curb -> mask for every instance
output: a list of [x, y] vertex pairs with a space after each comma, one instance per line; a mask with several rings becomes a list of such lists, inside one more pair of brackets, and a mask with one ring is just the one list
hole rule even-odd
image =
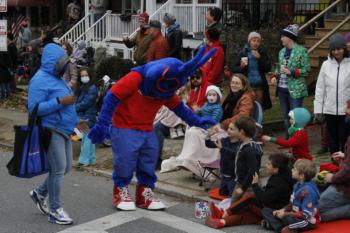
[[[204, 196], [198, 191], [184, 188], [176, 187], [174, 185], [161, 181], [158, 180], [156, 184], [156, 188], [153, 190], [158, 193], [182, 199], [194, 201], [200, 200], [207, 201], [212, 200], [206, 195], [206, 191]], [[97, 169], [86, 167], [79, 167], [79, 168], [75, 165], [72, 166], [77, 169], [79, 170], [77, 171], [85, 171], [90, 173], [94, 175], [101, 176], [107, 178], [112, 179], [112, 173], [108, 171]], [[130, 184], [136, 186], [137, 182], [136, 178], [134, 176]], [[203, 193], [204, 195], [204, 190]]]
[[[200, 191], [193, 190], [175, 186], [171, 184], [161, 181], [158, 180], [156, 184], [155, 192], [177, 198], [189, 200], [193, 201], [198, 200], [202, 200], [206, 201], [210, 200], [207, 196], [205, 192], [201, 193]], [[72, 167], [76, 168], [77, 171], [83, 171], [91, 173], [93, 175], [101, 176], [107, 178], [112, 179], [112, 173], [108, 171], [97, 169], [86, 167], [80, 167], [78, 168], [76, 164], [73, 164]], [[13, 150], [14, 146], [15, 145], [2, 142], [0, 142], [0, 148], [2, 147]], [[136, 187], [137, 181], [135, 177], [131, 180], [131, 185], [135, 185]], [[204, 196], [202, 195], [205, 194]]]

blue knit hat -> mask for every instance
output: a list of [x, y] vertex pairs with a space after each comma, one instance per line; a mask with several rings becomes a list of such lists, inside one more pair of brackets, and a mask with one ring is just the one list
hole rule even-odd
[[304, 128], [309, 122], [311, 118], [311, 114], [310, 113], [307, 109], [303, 108], [294, 108], [294, 109], [290, 111], [288, 115], [293, 119], [294, 119], [294, 123], [293, 127], [300, 128]]

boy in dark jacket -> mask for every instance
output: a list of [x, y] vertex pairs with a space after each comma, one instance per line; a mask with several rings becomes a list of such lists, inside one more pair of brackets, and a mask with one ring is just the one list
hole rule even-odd
[[219, 191], [220, 195], [226, 196], [230, 196], [233, 192], [235, 185], [235, 174], [234, 170], [235, 166], [235, 156], [240, 144], [238, 139], [235, 134], [234, 128], [234, 124], [232, 122], [227, 129], [228, 137], [222, 138], [214, 142], [210, 138], [206, 139], [205, 144], [208, 148], [219, 148], [221, 157], [220, 158], [220, 178], [221, 182]]
[[261, 188], [258, 184], [259, 178], [257, 174], [253, 177], [252, 186], [255, 195], [248, 193], [243, 196], [240, 200], [236, 202], [227, 209], [223, 210], [219, 209], [213, 202], [210, 203], [211, 215], [206, 222], [209, 227], [218, 228], [231, 225], [258, 224], [262, 220], [261, 209], [264, 207], [268, 207], [274, 209], [280, 209], [287, 205], [289, 201], [293, 186], [293, 183], [291, 171], [288, 166], [288, 158], [287, 158], [280, 154], [271, 154], [266, 164], [267, 172], [270, 176], [265, 187]]
[[316, 223], [319, 219], [318, 214], [318, 204], [320, 195], [315, 184], [312, 180], [316, 174], [317, 170], [316, 165], [312, 161], [305, 159], [300, 159], [295, 162], [292, 172], [293, 179], [299, 180], [295, 185], [293, 193], [291, 196], [291, 205], [279, 210], [274, 210], [270, 208], [265, 208], [262, 210], [262, 214], [267, 223], [267, 225], [277, 232], [288, 233], [311, 230], [311, 229], [315, 228]]

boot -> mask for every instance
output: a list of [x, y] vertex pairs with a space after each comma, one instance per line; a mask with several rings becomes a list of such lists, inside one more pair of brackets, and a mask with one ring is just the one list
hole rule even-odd
[[162, 202], [153, 198], [153, 193], [152, 189], [145, 186], [137, 185], [136, 190], [136, 203], [137, 207], [150, 210], [156, 210], [165, 209], [166, 207]]
[[114, 186], [113, 193], [113, 203], [116, 208], [122, 210], [136, 210], [135, 204], [132, 199], [130, 195], [127, 187], [120, 187]]

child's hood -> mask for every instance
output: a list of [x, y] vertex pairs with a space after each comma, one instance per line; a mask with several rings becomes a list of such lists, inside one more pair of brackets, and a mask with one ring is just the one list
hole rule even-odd
[[303, 108], [294, 108], [294, 109], [290, 111], [289, 116], [293, 118], [294, 119], [294, 123], [293, 127], [299, 128], [303, 128], [307, 125], [311, 118], [311, 115], [307, 109]]

